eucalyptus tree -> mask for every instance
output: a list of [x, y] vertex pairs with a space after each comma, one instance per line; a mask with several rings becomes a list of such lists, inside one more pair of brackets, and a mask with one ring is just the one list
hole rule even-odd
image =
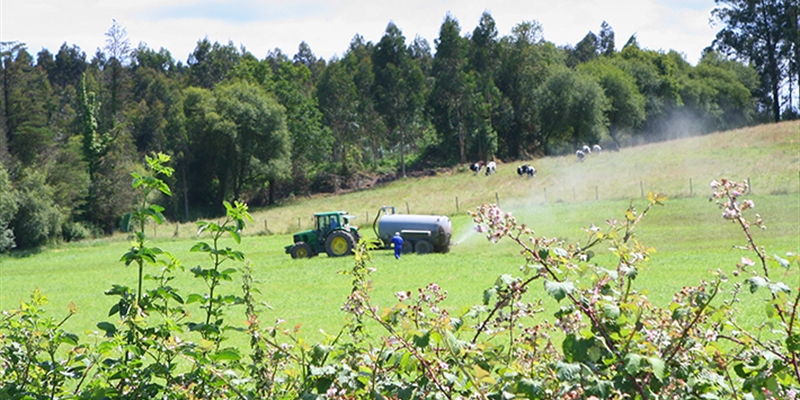
[[351, 159], [352, 155], [350, 150], [357, 150], [358, 115], [357, 111], [359, 100], [354, 80], [343, 61], [334, 59], [328, 65], [322, 74], [317, 85], [316, 92], [325, 125], [330, 128], [334, 138], [331, 154], [331, 162], [340, 164], [339, 172], [346, 177], [350, 175], [356, 166], [351, 164], [360, 164], [360, 160]]
[[473, 101], [474, 81], [469, 75], [467, 68], [467, 40], [461, 37], [459, 23], [453, 16], [448, 13], [440, 28], [439, 37], [435, 40], [436, 52], [433, 60], [432, 71], [434, 82], [428, 101], [431, 119], [439, 136], [439, 143], [440, 153], [447, 162], [456, 160], [462, 164], [467, 162], [466, 153], [468, 132], [465, 122]]
[[[764, 87], [769, 96], [762, 101], [770, 108], [772, 121], [779, 121], [781, 110], [781, 85], [784, 80], [787, 61], [785, 52], [780, 51], [792, 40], [789, 33], [798, 29], [796, 14], [796, 2], [781, 0], [715, 0], [716, 7], [712, 12], [712, 17], [723, 26], [716, 36], [712, 46], [728, 55], [734, 55], [740, 60], [753, 63], [762, 78]], [[794, 26], [786, 26], [791, 24], [785, 15], [791, 15], [794, 8]]]
[[355, 105], [357, 137], [365, 150], [365, 157], [371, 161], [373, 171], [377, 170], [389, 143], [386, 125], [376, 107], [374, 94], [375, 74], [372, 55], [376, 46], [371, 42], [366, 42], [361, 35], [355, 35], [351, 41], [347, 51], [342, 60], [349, 76], [352, 78], [357, 99]]
[[124, 68], [127, 66], [131, 52], [132, 51], [126, 29], [119, 24], [116, 20], [113, 20], [113, 24], [105, 34], [106, 38], [106, 44], [104, 48], [108, 57], [104, 70], [107, 71], [107, 77], [109, 84], [110, 97], [107, 102], [108, 106], [108, 121], [110, 127], [114, 126], [118, 117], [117, 113], [123, 108], [122, 104], [125, 99], [125, 88], [128, 82], [127, 70]]
[[231, 40], [224, 46], [215, 41], [212, 45], [207, 38], [198, 41], [194, 50], [189, 56], [187, 62], [189, 66], [189, 76], [191, 85], [208, 89], [212, 89], [217, 84], [223, 81], [240, 61], [242, 56]]
[[[308, 182], [311, 177], [323, 168], [326, 163], [331, 147], [334, 143], [330, 130], [323, 125], [323, 114], [320, 110], [318, 101], [314, 94], [314, 79], [312, 70], [303, 62], [292, 62], [284, 58], [276, 60], [264, 61], [260, 64], [267, 66], [272, 63], [273, 67], [268, 89], [275, 95], [277, 100], [285, 109], [286, 121], [291, 143], [291, 174], [286, 176], [290, 180], [289, 184], [293, 191], [299, 193], [308, 193], [309, 189]], [[270, 203], [274, 202], [275, 191], [271, 190]], [[278, 183], [277, 179], [270, 182], [270, 187], [274, 188]], [[312, 68], [317, 68], [319, 62], [311, 64]]]
[[469, 38], [468, 55], [468, 69], [474, 75], [477, 86], [477, 90], [480, 95], [479, 113], [475, 115], [476, 135], [479, 158], [486, 159], [496, 155], [502, 157], [507, 157], [507, 152], [498, 145], [498, 136], [497, 132], [512, 115], [509, 103], [503, 96], [496, 84], [497, 77], [500, 66], [500, 52], [498, 34], [495, 21], [489, 12], [485, 11], [481, 16], [478, 24]]
[[407, 145], [415, 140], [419, 133], [414, 127], [415, 123], [420, 116], [421, 107], [426, 96], [425, 89], [425, 78], [418, 64], [414, 63], [411, 58], [401, 30], [391, 21], [387, 27], [385, 33], [375, 47], [373, 55], [373, 68], [375, 76], [374, 92], [376, 108], [381, 115], [388, 128], [390, 144], [395, 145], [399, 148], [402, 176], [406, 175], [405, 153]]
[[542, 144], [538, 136], [536, 116], [537, 103], [536, 90], [548, 76], [551, 65], [564, 64], [563, 57], [553, 45], [543, 40], [541, 25], [535, 21], [525, 21], [512, 28], [512, 34], [501, 39], [500, 44], [500, 56], [501, 64], [496, 80], [497, 86], [508, 101], [501, 105], [505, 111], [503, 119], [496, 124], [498, 135], [498, 148], [505, 150], [507, 158], [516, 159], [527, 153], [539, 151]]
[[36, 166], [47, 155], [47, 151], [54, 145], [54, 135], [48, 124], [52, 111], [57, 105], [45, 70], [34, 65], [34, 60], [22, 44], [5, 46], [2, 56], [2, 95], [4, 139], [4, 147], [1, 151], [5, 151], [24, 166]]
[[674, 111], [683, 105], [680, 93], [680, 83], [678, 79], [676, 58], [662, 52], [640, 49], [633, 35], [630, 40], [612, 61], [624, 71], [634, 77], [639, 91], [645, 98], [645, 119], [633, 133], [638, 134], [654, 134], [670, 129], [670, 119]]

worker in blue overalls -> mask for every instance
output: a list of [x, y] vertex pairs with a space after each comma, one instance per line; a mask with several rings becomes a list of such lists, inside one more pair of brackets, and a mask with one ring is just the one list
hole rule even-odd
[[399, 259], [400, 258], [403, 246], [404, 241], [399, 232], [396, 232], [393, 237], [392, 236], [391, 242], [394, 246], [395, 259]]

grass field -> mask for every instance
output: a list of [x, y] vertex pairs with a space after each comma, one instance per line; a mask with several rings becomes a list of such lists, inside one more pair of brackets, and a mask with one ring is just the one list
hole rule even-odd
[[[725, 177], [736, 180], [750, 179], [753, 188], [750, 196], [769, 229], [755, 232], [757, 244], [766, 245], [769, 255], [800, 251], [800, 122], [765, 126], [625, 149], [617, 153], [607, 152], [578, 164], [572, 157], [548, 158], [532, 162], [539, 172], [532, 181], [515, 175], [515, 165], [500, 165], [496, 176], [475, 176], [464, 168], [441, 176], [400, 180], [376, 189], [340, 195], [298, 199], [273, 209], [251, 210], [256, 222], [244, 232], [243, 244], [225, 243], [244, 252], [253, 268], [261, 300], [268, 304], [261, 314], [264, 325], [281, 317], [290, 326], [302, 323], [304, 335], [319, 339], [319, 329], [334, 333], [345, 317], [339, 309], [350, 290], [349, 278], [336, 273], [352, 267], [351, 257], [292, 260], [282, 249], [292, 241], [289, 232], [310, 225], [310, 215], [316, 211], [344, 209], [360, 217], [358, 221], [367, 236], [372, 236], [370, 223], [363, 221], [383, 205], [394, 205], [404, 212], [451, 215], [454, 245], [448, 254], [408, 255], [398, 261], [388, 252], [374, 252], [375, 301], [382, 306], [394, 305], [393, 292], [411, 290], [435, 282], [450, 292], [446, 305], [455, 311], [480, 302], [483, 292], [501, 274], [518, 275], [522, 260], [511, 242], [490, 243], [475, 231], [466, 210], [495, 201], [533, 228], [537, 236], [557, 237], [572, 243], [583, 239], [581, 228], [621, 217], [630, 200], [643, 207], [642, 192], [657, 191], [670, 195], [665, 207], [655, 208], [638, 229], [639, 239], [658, 250], [638, 279], [640, 288], [648, 288], [652, 302], [665, 307], [675, 291], [709, 277], [709, 270], [731, 271], [744, 254], [733, 247], [744, 244], [744, 236], [734, 225], [724, 222], [714, 204], [708, 202], [710, 180]], [[136, 285], [136, 270], [117, 261], [130, 245], [122, 236], [59, 246], [25, 257], [0, 257], [0, 309], [5, 310], [15, 307], [37, 287], [51, 299], [50, 311], [55, 316], [63, 315], [69, 302], [75, 303], [80, 311], [64, 328], [81, 334], [105, 319], [113, 300], [102, 294], [114, 284]], [[197, 240], [192, 224], [157, 227], [151, 243], [178, 256], [186, 269], [208, 261], [188, 251]], [[184, 296], [205, 288], [186, 271], [174, 283]], [[758, 298], [747, 294], [742, 304], [744, 315], [760, 316], [764, 309]], [[774, 277], [795, 288], [800, 284], [800, 274], [797, 267]], [[244, 322], [244, 312], [228, 314], [227, 322], [239, 324]], [[613, 259], [601, 248], [597, 260], [613, 267]], [[538, 285], [527, 295], [534, 299], [547, 297]], [[238, 292], [239, 282], [225, 283], [223, 291]]]

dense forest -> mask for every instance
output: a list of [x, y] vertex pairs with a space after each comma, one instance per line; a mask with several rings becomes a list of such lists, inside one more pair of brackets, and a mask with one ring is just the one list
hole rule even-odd
[[695, 66], [678, 53], [642, 49], [634, 36], [618, 47], [612, 27], [604, 23], [573, 46], [558, 46], [546, 40], [537, 21], [519, 22], [508, 36], [500, 36], [490, 13], [484, 13], [474, 30], [465, 33], [456, 18], [446, 15], [433, 46], [420, 37], [410, 40], [391, 22], [377, 44], [355, 35], [344, 55], [327, 61], [317, 57], [305, 42], [291, 58], [278, 48], [260, 59], [243, 47], [200, 40], [186, 61], [175, 60], [167, 49], [153, 50], [143, 43], [133, 48], [123, 27], [115, 21], [105, 35], [107, 44], [90, 58], [77, 46], [64, 43], [55, 54], [44, 48], [34, 57], [22, 42], [2, 42], [2, 97], [0, 101], [0, 252], [37, 247], [48, 242], [77, 240], [118, 230], [120, 216], [132, 208], [131, 173], [141, 169], [144, 156], [158, 151], [171, 155], [175, 173], [168, 181], [173, 196], [158, 200], [168, 217], [179, 222], [218, 214], [223, 200], [240, 199], [255, 207], [274, 204], [285, 198], [355, 188], [363, 178], [386, 173], [404, 177], [408, 171], [493, 159], [509, 161], [569, 153], [582, 144], [617, 147], [798, 117], [796, 99], [800, 82], [800, 40], [796, 1], [719, 0], [712, 16], [722, 29]]

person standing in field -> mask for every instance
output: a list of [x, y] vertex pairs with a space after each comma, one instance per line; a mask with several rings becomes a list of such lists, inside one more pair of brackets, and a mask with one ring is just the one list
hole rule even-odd
[[396, 232], [393, 237], [392, 236], [391, 242], [394, 246], [394, 250], [395, 256], [396, 259], [400, 259], [404, 241], [399, 232]]

